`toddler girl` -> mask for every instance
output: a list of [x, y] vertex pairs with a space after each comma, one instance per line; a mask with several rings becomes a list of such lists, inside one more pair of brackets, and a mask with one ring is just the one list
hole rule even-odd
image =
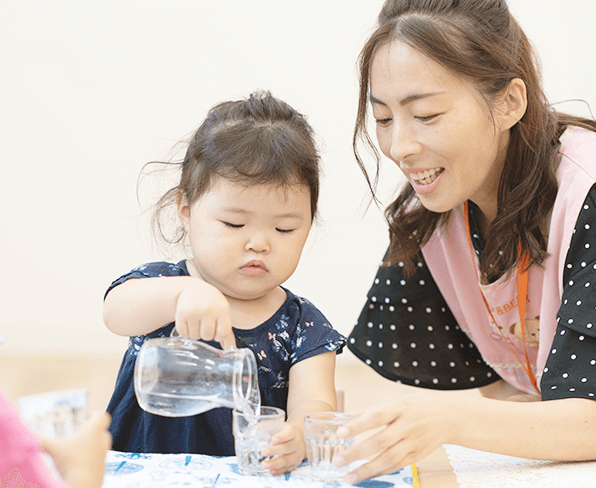
[[295, 270], [316, 213], [319, 190], [319, 158], [312, 129], [300, 113], [267, 92], [252, 94], [248, 99], [221, 103], [212, 108], [192, 138], [181, 166], [180, 182], [158, 201], [155, 220], [161, 233], [160, 219], [166, 206], [175, 205], [180, 224], [179, 232], [173, 240], [178, 242], [187, 236], [190, 252], [189, 258], [175, 264], [162, 262], [141, 265], [116, 280], [107, 290], [104, 306], [104, 322], [111, 332], [131, 337], [108, 409], [112, 416], [113, 449], [121, 451], [234, 455], [230, 409], [219, 408], [191, 417], [167, 418], [147, 413], [139, 407], [134, 393], [133, 376], [136, 357], [143, 342], [151, 338], [169, 336], [174, 326], [180, 335], [220, 344], [225, 349], [232, 347], [250, 347], [257, 358], [261, 404], [283, 408], [287, 413], [286, 426], [261, 453], [265, 456], [278, 456], [262, 464], [273, 474], [288, 472], [304, 459], [303, 419], [305, 414], [336, 409], [334, 378], [335, 356], [344, 346], [346, 339], [333, 329], [321, 312], [309, 302], [281, 286]]

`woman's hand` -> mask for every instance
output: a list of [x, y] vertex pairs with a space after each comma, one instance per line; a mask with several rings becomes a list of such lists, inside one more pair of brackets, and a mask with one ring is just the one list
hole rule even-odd
[[424, 392], [406, 396], [399, 401], [380, 405], [357, 414], [357, 418], [349, 423], [338, 432], [343, 437], [355, 436], [374, 429], [380, 429], [369, 437], [357, 443], [333, 459], [333, 464], [339, 468], [357, 460], [370, 459], [372, 460], [345, 476], [345, 481], [353, 484], [366, 479], [394, 472], [408, 465], [424, 458], [440, 446], [451, 441], [452, 437], [450, 430], [455, 425], [450, 416], [454, 406], [449, 406], [448, 397], [442, 394]]
[[232, 330], [232, 322], [229, 302], [223, 294], [216, 288], [200, 279], [195, 278], [182, 289], [178, 296], [176, 303], [175, 321], [176, 329], [181, 336], [190, 337], [194, 339], [215, 340], [219, 342], [224, 350], [236, 347], [235, 337]]
[[53, 459], [56, 466], [69, 488], [101, 488], [105, 469], [105, 459], [107, 452], [111, 447], [112, 438], [108, 430], [110, 423], [110, 414], [94, 412], [89, 420], [72, 437], [62, 438], [41, 438], [43, 446]]
[[284, 428], [278, 433], [272, 437], [270, 445], [261, 450], [261, 454], [266, 457], [275, 456], [274, 458], [262, 462], [262, 468], [269, 470], [272, 475], [279, 475], [293, 470], [302, 462], [306, 455], [306, 447], [303, 433], [300, 428], [290, 423], [286, 422]]

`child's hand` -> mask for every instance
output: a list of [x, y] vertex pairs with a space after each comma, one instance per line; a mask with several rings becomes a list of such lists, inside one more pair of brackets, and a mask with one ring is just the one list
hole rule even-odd
[[236, 346], [235, 337], [232, 330], [232, 324], [229, 303], [223, 294], [216, 288], [202, 280], [196, 279], [192, 284], [185, 287], [178, 295], [175, 318], [176, 329], [181, 336], [190, 337], [194, 339], [215, 340], [221, 344], [223, 349], [229, 349]]
[[261, 454], [266, 457], [277, 456], [272, 459], [261, 462], [263, 469], [269, 470], [272, 475], [277, 475], [289, 472], [296, 468], [304, 459], [306, 455], [306, 445], [304, 439], [303, 431], [295, 425], [286, 422], [284, 428], [278, 433], [272, 437], [270, 445], [261, 450]]
[[71, 437], [63, 438], [45, 438], [41, 439], [44, 447], [53, 459], [56, 466], [69, 488], [101, 488], [105, 469], [105, 459], [107, 452], [111, 447], [112, 439], [108, 429], [110, 422], [110, 414], [94, 412], [86, 424], [81, 427], [79, 431]]

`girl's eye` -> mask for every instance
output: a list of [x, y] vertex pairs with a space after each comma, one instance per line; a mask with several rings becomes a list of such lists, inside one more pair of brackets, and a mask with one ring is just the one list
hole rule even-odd
[[391, 119], [390, 118], [386, 118], [384, 119], [376, 119], [376, 123], [381, 126], [385, 126], [389, 124], [391, 121]]
[[243, 224], [235, 224], [227, 222], [224, 221], [223, 224], [228, 227], [235, 228], [241, 228], [245, 225]]
[[277, 231], [281, 233], [290, 233], [294, 232], [295, 229], [284, 229], [276, 228]]

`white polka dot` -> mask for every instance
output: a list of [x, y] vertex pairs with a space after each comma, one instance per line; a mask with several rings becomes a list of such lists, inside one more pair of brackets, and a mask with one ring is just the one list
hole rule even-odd
[[556, 348], [552, 349], [551, 353], [554, 354], [557, 352]]
[[396, 327], [393, 323], [391, 326], [390, 324], [390, 329], [393, 331], [397, 330], [396, 329]]
[[581, 300], [578, 300], [576, 303], [577, 306], [581, 305], [582, 301], [581, 303]]
[[570, 357], [570, 359], [575, 360], [577, 358], [576, 354], [572, 354]]
[[566, 379], [566, 377], [567, 379], [569, 375], [568, 374], [568, 373], [565, 373], [561, 376]]
[[432, 311], [433, 310], [429, 307], [428, 307], [424, 310], [428, 313], [431, 313]]
[[593, 397], [596, 395], [593, 393], [589, 393], [588, 396]]
[[432, 332], [433, 331], [433, 327], [432, 326], [428, 326], [427, 329], [427, 330]]
[[382, 305], [380, 305], [379, 308], [379, 310], [384, 310], [384, 306]]
[[366, 359], [366, 361], [365, 361], [367, 365], [370, 365], [371, 364], [371, 360], [370, 359]]
[[375, 284], [379, 284], [379, 280], [377, 277], [374, 281]]
[[455, 367], [456, 366], [455, 362], [451, 361], [453, 362], [451, 362], [448, 364], [452, 367]]
[[588, 243], [586, 243], [585, 246], [586, 249], [590, 248], [590, 244]]
[[417, 265], [420, 269], [421, 268], [423, 267], [423, 263], [422, 262], [418, 262]]
[[392, 346], [393, 349], [397, 349], [398, 347], [399, 346], [395, 343], [393, 343]]
[[379, 330], [382, 330], [383, 328], [383, 324], [379, 324], [378, 326]]
[[368, 340], [366, 343], [366, 345], [370, 347], [371, 345], [372, 347], [372, 341]]
[[400, 284], [403, 286], [407, 285], [406, 284], [406, 281], [404, 280], [400, 280]]
[[446, 325], [445, 328], [446, 331], [449, 331], [450, 329], [449, 325]]
[[585, 338], [582, 334], [580, 337], [579, 335], [579, 340], [582, 341], [584, 341]]
[[404, 304], [408, 303], [408, 300], [406, 298], [402, 298], [401, 302]]
[[554, 385], [550, 387], [552, 388], [550, 389], [554, 390], [558, 387], [555, 385]]
[[392, 304], [389, 308], [390, 312], [394, 312], [395, 308]]
[[417, 361], [413, 361], [412, 364], [412, 366], [416, 367], [418, 366], [418, 362]]
[[397, 368], [401, 365], [400, 364], [399, 362], [394, 362], [393, 366]]
[[432, 384], [438, 384], [439, 382], [440, 381], [436, 378], [433, 378], [432, 382], [434, 383]]
[[451, 382], [455, 384], [456, 382], [457, 384], [457, 379], [456, 378], [452, 378], [451, 381]]
[[355, 338], [350, 338], [350, 343], [353, 344], [355, 343]]
[[565, 335], [566, 331], [564, 328], [563, 331], [562, 329], [560, 333], [561, 337], [563, 335]]
[[568, 284], [571, 286], [573, 286], [574, 283], [571, 279], [571, 282], [570, 280]]
[[378, 301], [377, 300], [377, 298], [378, 297], [375, 296], [371, 297], [371, 301], [374, 302]]
[[374, 309], [375, 308], [373, 304], [370, 304], [369, 307], [369, 309]]
[[586, 383], [588, 381], [587, 378], [582, 378], [581, 381], [582, 383]]
[[431, 361], [430, 364], [432, 367], [436, 367], [437, 363], [435, 361]]
[[587, 263], [586, 262], [582, 262], [581, 265], [582, 267], [586, 267], [587, 265]]
[[548, 367], [545, 367], [543, 371], [544, 371], [544, 373], [548, 372]]
[[570, 269], [572, 268], [572, 265], [571, 264], [567, 264], [567, 268]]
[[385, 298], [385, 303], [390, 303], [390, 299], [389, 298]]
[[379, 361], [378, 364], [379, 367], [382, 367], [383, 365], [383, 361]]
[[571, 324], [574, 322], [572, 318], [568, 320], [568, 323]]
[[416, 348], [416, 343], [412, 342], [410, 345], [410, 346], [412, 349]]
[[470, 376], [470, 381], [473, 382], [475, 381], [475, 377], [473, 375], [471, 378]]
[[431, 350], [435, 348], [435, 345], [431, 343], [430, 345], [429, 343], [429, 347]]
[[586, 203], [583, 207], [583, 209], [587, 209], [585, 210], [589, 209], [589, 207]]
[[415, 328], [416, 327], [412, 324], [409, 325], [409, 330], [414, 330]]
[[596, 360], [591, 360], [590, 363], [592, 365], [596, 365]]
[[383, 348], [383, 343], [381, 342], [378, 343], [378, 348]]
[[374, 323], [370, 322], [368, 324], [367, 322], [367, 326], [370, 328], [373, 328], [373, 324]]
[[404, 267], [404, 264], [401, 260], [398, 264], [399, 267]]
[[591, 323], [589, 323], [585, 326], [589, 329], [591, 329], [593, 326], [593, 324]]
[[590, 283], [588, 281], [584, 286], [587, 288], [588, 287], [590, 287]]
[[425, 281], [424, 280], [420, 280], [419, 283], [422, 287], [423, 286], [425, 285]]
[[574, 392], [577, 390], [574, 388], [570, 388], [569, 390], [570, 392]]
[[448, 349], [453, 349], [454, 345], [453, 347], [453, 344], [449, 344], [447, 345]]
[[416, 385], [420, 384], [420, 380], [419, 379], [415, 379], [414, 382]]
[[413, 310], [413, 308], [412, 307], [408, 307], [407, 310], [408, 312], [412, 312]]
[[391, 285], [391, 280], [389, 279], [386, 280], [386, 285]]

